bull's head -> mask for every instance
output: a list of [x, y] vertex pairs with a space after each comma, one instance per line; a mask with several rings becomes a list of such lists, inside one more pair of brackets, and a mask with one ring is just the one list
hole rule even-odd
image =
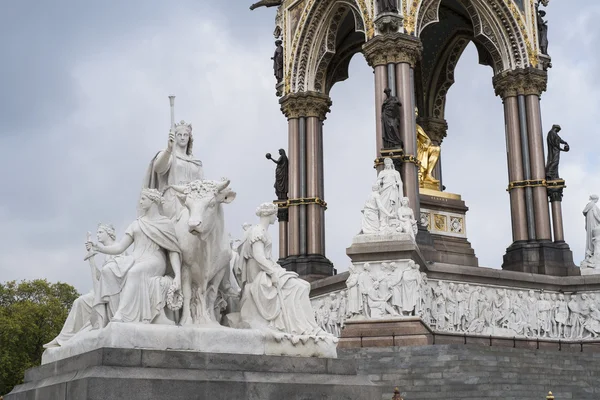
[[221, 207], [221, 203], [230, 203], [235, 199], [236, 193], [229, 188], [230, 180], [224, 180], [220, 182], [207, 180], [201, 181], [197, 180], [186, 185], [176, 186], [171, 186], [178, 194], [179, 199], [189, 211], [189, 217], [187, 223], [189, 232], [193, 234], [200, 234], [204, 236], [211, 232], [218, 223], [222, 220]]

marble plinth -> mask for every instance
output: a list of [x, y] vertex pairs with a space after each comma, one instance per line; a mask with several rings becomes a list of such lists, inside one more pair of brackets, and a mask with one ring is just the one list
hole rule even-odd
[[272, 333], [249, 329], [236, 329], [219, 326], [176, 326], [124, 323], [111, 322], [103, 329], [84, 332], [78, 334], [61, 347], [47, 349], [42, 356], [42, 365], [102, 348], [169, 350], [218, 353], [262, 355], [280, 355], [300, 357], [313, 357], [336, 358], [336, 339], [329, 337], [304, 336]]
[[382, 398], [381, 389], [373, 384], [366, 375], [357, 375], [356, 360], [256, 355], [202, 353], [181, 351], [102, 348], [41, 366], [26, 371], [24, 383], [5, 396], [5, 400], [51, 399], [72, 400], [191, 400], [244, 399], [249, 400], [288, 399], [317, 400], [330, 399], [359, 400]]

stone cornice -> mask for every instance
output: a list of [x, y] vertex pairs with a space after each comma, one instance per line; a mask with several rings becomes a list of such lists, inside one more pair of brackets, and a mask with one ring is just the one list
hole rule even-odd
[[330, 110], [332, 103], [330, 97], [322, 93], [309, 91], [310, 92], [305, 92], [291, 93], [285, 96], [280, 99], [281, 109], [282, 113], [289, 119], [303, 117], [315, 117], [325, 121], [326, 115]]
[[539, 96], [547, 89], [547, 72], [534, 68], [529, 68], [525, 69], [519, 69], [511, 71], [506, 71], [493, 77], [493, 83], [496, 95], [503, 98], [512, 97], [519, 95], [535, 95]]
[[369, 65], [373, 67], [380, 65], [385, 65], [391, 63], [409, 63], [413, 69], [417, 61], [420, 60], [423, 47], [420, 39], [401, 33], [388, 33], [376, 36], [368, 41], [363, 46], [363, 53]]

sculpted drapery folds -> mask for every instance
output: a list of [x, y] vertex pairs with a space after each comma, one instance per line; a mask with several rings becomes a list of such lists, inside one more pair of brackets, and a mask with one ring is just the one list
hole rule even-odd
[[[561, 139], [561, 138], [558, 134], [562, 128], [558, 125], [553, 125], [552, 129], [548, 132], [547, 141], [548, 153], [546, 167], [546, 180], [556, 180], [560, 179], [559, 175], [560, 151], [568, 152], [570, 148], [567, 142]], [[565, 146], [561, 149], [561, 144]]]
[[[59, 335], [50, 342], [44, 345], [44, 348], [58, 347], [64, 345], [67, 341], [80, 332], [90, 330], [93, 324], [98, 328], [99, 320], [103, 315], [95, 315], [93, 318], [93, 312], [95, 301], [95, 294], [99, 292], [100, 274], [102, 269], [114, 263], [119, 263], [124, 259], [124, 255], [115, 256], [107, 255], [102, 266], [97, 265], [94, 257], [96, 253], [90, 251], [85, 258], [89, 263], [91, 271], [93, 286], [92, 290], [76, 299], [73, 304], [67, 318]], [[99, 224], [96, 235], [98, 242], [106, 246], [114, 244], [116, 237], [115, 229], [112, 225], [106, 224]]]
[[172, 185], [179, 185], [203, 179], [203, 173], [202, 162], [194, 157], [192, 151], [193, 144], [192, 125], [183, 121], [175, 125], [175, 130], [169, 132], [168, 144], [166, 149], [157, 153], [150, 163], [142, 187], [156, 189], [163, 193], [164, 199], [162, 207], [162, 211], [164, 215], [170, 218], [174, 217], [181, 211], [182, 206], [178, 200], [175, 192], [169, 187]]
[[[159, 207], [162, 201], [162, 195], [155, 189], [143, 189], [140, 197], [139, 206], [141, 216], [127, 228], [125, 237], [119, 242], [108, 246], [86, 242], [86, 249], [110, 255], [120, 255], [133, 244], [133, 252], [126, 262], [115, 264], [101, 270], [100, 286], [95, 298], [101, 303], [109, 303], [111, 298], [118, 294], [118, 305], [111, 320], [121, 322], [150, 322], [168, 321], [164, 312], [167, 292], [172, 284], [177, 291], [181, 285], [181, 256], [182, 252], [177, 239], [173, 222], [159, 213]], [[166, 277], [168, 267], [172, 269], [175, 278]]]
[[381, 116], [383, 132], [383, 143], [385, 149], [404, 148], [404, 144], [401, 138], [400, 131], [400, 118], [401, 112], [400, 108], [402, 105], [399, 99], [395, 96], [391, 95], [391, 89], [387, 88], [384, 91], [386, 98], [382, 105], [382, 116]]
[[273, 159], [270, 153], [266, 153], [266, 158], [272, 161], [277, 165], [276, 169], [275, 178], [275, 182], [274, 186], [276, 194], [278, 200], [285, 200], [288, 198], [289, 178], [288, 174], [289, 162], [288, 158], [284, 149], [279, 149], [279, 154], [280, 156], [277, 160]]
[[392, 159], [388, 158], [384, 158], [384, 169], [378, 173], [377, 184], [379, 187], [379, 192], [381, 196], [381, 202], [389, 214], [393, 215], [397, 215], [397, 211], [400, 205], [400, 198], [403, 197], [403, 193], [402, 182], [400, 174], [394, 167]]
[[250, 228], [243, 242], [239, 248], [240, 253], [236, 267], [236, 272], [242, 287], [242, 294], [240, 315], [243, 326], [269, 331], [301, 335], [329, 335], [317, 325], [309, 299], [310, 283], [300, 279], [295, 272], [287, 271], [272, 260], [272, 241], [267, 228], [275, 222], [277, 210], [277, 206], [271, 203], [264, 203], [257, 209], [256, 214], [260, 219], [259, 223]]

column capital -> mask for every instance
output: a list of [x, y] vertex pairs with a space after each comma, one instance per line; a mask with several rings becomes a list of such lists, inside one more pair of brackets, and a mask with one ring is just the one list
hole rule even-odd
[[546, 91], [547, 85], [547, 72], [534, 68], [527, 68], [525, 69], [518, 69], [510, 71], [506, 71], [494, 76], [493, 83], [496, 95], [503, 98], [512, 97], [519, 95], [535, 95], [540, 96], [542, 92]]
[[421, 40], [416, 37], [397, 32], [395, 33], [388, 33], [376, 36], [366, 42], [363, 46], [363, 52], [368, 64], [372, 67], [380, 65], [385, 65], [391, 63], [408, 63], [414, 68], [417, 61], [421, 60], [421, 55], [423, 47]]
[[279, 102], [281, 106], [282, 113], [289, 119], [303, 117], [315, 117], [325, 121], [326, 115], [330, 110], [332, 103], [331, 98], [328, 96], [318, 92], [308, 91], [306, 92], [291, 93], [281, 98]]
[[441, 145], [442, 141], [447, 135], [448, 125], [446, 120], [437, 118], [429, 117], [418, 117], [417, 122], [423, 129], [427, 134], [435, 146], [436, 145]]

